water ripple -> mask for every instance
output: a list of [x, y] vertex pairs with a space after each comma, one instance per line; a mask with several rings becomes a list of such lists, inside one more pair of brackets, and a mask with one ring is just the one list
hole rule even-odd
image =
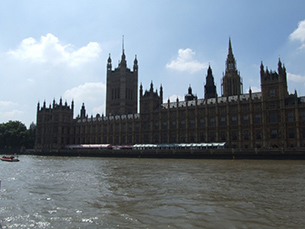
[[83, 158], [22, 156], [20, 163], [1, 163], [0, 170], [1, 187], [0, 194], [0, 214], [3, 228], [112, 228], [116, 227], [131, 228], [162, 228], [167, 227], [180, 228], [301, 228], [305, 223], [304, 216], [305, 190], [305, 161], [262, 161], [198, 160], [121, 159], [109, 158]]

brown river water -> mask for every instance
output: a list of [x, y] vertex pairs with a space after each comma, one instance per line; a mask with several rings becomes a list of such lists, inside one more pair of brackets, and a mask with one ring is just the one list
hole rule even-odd
[[20, 156], [20, 163], [0, 162], [0, 221], [3, 228], [305, 228], [305, 161], [281, 160], [214, 160], [164, 159], [85, 158], [72, 157]]

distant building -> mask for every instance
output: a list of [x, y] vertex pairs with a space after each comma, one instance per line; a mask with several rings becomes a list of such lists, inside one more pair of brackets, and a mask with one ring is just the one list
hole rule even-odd
[[37, 111], [37, 122], [36, 149], [61, 149], [67, 145], [82, 144], [101, 144], [126, 145], [152, 143], [192, 143], [215, 142], [226, 142], [229, 148], [271, 148], [305, 147], [305, 97], [298, 97], [296, 92], [289, 94], [287, 88], [287, 76], [285, 68], [279, 59], [277, 72], [266, 69], [261, 62], [260, 70], [261, 92], [253, 93], [250, 88], [247, 94], [243, 94], [242, 81], [239, 71], [237, 70], [235, 58], [232, 49], [230, 39], [225, 71], [222, 81], [221, 97], [217, 95], [211, 67], [208, 67], [204, 89], [204, 98], [198, 99], [193, 93], [190, 85], [184, 101], [179, 101], [163, 103], [163, 87], [161, 86], [158, 93], [152, 82], [148, 91], [140, 85], [139, 92], [140, 108], [138, 114], [138, 61], [135, 57], [132, 72], [127, 66], [124, 48], [121, 61], [117, 68], [113, 71], [110, 55], [107, 64], [106, 115], [92, 117], [88, 117], [84, 103], [81, 108], [80, 113], [75, 119], [73, 113], [74, 107], [73, 100], [71, 105], [63, 104], [61, 98], [58, 105], [55, 101], [48, 108], [44, 102], [42, 107], [38, 102]]

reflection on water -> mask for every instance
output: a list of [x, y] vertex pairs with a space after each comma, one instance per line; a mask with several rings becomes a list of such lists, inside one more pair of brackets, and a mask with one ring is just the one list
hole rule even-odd
[[20, 163], [0, 163], [0, 177], [1, 181], [0, 200], [0, 219], [4, 228], [157, 228], [171, 227], [176, 228], [302, 228], [305, 224], [304, 216], [305, 192], [305, 161], [266, 161], [244, 160], [203, 160], [137, 159], [47, 157], [22, 156]]

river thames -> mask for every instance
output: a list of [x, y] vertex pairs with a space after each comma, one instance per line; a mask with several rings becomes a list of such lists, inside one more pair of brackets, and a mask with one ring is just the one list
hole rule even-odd
[[281, 160], [208, 160], [168, 159], [134, 159], [112, 158], [66, 157], [20, 156], [20, 162], [16, 163], [0, 162], [0, 178], [1, 182], [0, 197], [0, 217], [2, 228], [303, 228], [305, 224], [305, 161]]

